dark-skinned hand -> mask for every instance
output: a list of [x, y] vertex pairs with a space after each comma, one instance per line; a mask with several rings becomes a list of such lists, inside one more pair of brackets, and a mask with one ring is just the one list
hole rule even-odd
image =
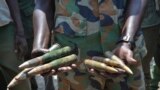
[[137, 62], [133, 57], [133, 51], [130, 49], [131, 47], [129, 43], [122, 42], [124, 43], [119, 43], [113, 51], [113, 53], [121, 59], [125, 61], [122, 61], [127, 64], [133, 65], [137, 64]]
[[[133, 65], [137, 64], [137, 62], [133, 57], [133, 53], [131, 49], [129, 48], [131, 48], [130, 44], [126, 43], [119, 43], [113, 51], [113, 53], [121, 59], [122, 59], [125, 64], [128, 64]], [[112, 79], [113, 77], [113, 79], [117, 77], [119, 77], [127, 73], [123, 70], [122, 69], [118, 70], [119, 72], [120, 73], [113, 74], [106, 72], [99, 71], [92, 68], [88, 69], [88, 71], [92, 74], [98, 75], [103, 77], [106, 78]]]
[[[70, 64], [72, 65], [68, 66], [61, 67], [57, 69], [53, 69], [47, 72], [42, 74], [43, 76], [54, 75], [60, 73], [58, 72], [63, 72], [61, 73], [71, 71], [73, 69], [77, 67], [77, 65], [75, 64]], [[39, 48], [41, 49], [33, 49], [32, 51], [32, 55], [33, 57], [37, 57], [46, 53], [50, 51], [49, 49]]]
[[20, 57], [20, 59], [23, 58], [26, 54], [28, 49], [26, 40], [24, 35], [17, 33], [15, 37], [15, 51], [17, 54], [19, 59]]

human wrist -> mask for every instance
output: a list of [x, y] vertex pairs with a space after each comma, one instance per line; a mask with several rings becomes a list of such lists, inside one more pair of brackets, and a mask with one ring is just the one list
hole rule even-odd
[[16, 35], [21, 36], [19, 37], [24, 37], [25, 36], [24, 33], [24, 29], [22, 28], [17, 28], [16, 31]]
[[120, 38], [117, 42], [116, 44], [126, 46], [132, 50], [135, 48], [135, 43], [132, 37], [128, 35], [125, 35], [121, 37]]
[[124, 46], [130, 49], [132, 48], [131, 44], [127, 42], [121, 42], [117, 43], [117, 46]]

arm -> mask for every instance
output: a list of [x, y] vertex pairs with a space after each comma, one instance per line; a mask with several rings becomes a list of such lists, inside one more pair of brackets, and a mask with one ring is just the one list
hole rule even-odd
[[134, 36], [136, 32], [139, 28], [141, 24], [142, 19], [145, 7], [146, 7], [146, 4], [147, 0], [129, 0], [128, 3], [129, 4], [127, 9], [126, 11], [126, 15], [125, 19], [126, 17], [125, 23], [122, 30], [122, 36], [129, 36], [131, 41], [132, 39], [133, 41]]
[[36, 0], [35, 4], [36, 3], [35, 9], [33, 13], [34, 34], [34, 39], [33, 48], [32, 52], [33, 56], [37, 56], [36, 54], [40, 55], [48, 51], [49, 50], [47, 50], [50, 38], [50, 32], [53, 25], [54, 19], [54, 0]]
[[[43, 54], [49, 51], [47, 48], [48, 48], [48, 45], [50, 41], [50, 32], [54, 23], [54, 2], [55, 4], [54, 0], [36, 0], [36, 5], [33, 15], [34, 32], [34, 41], [32, 53], [33, 57], [35, 57]], [[66, 72], [70, 70], [73, 70], [71, 69], [76, 67], [75, 63], [74, 65], [73, 63], [72, 65], [64, 67], [58, 68], [58, 70], [56, 71], [62, 72]], [[51, 69], [53, 70], [48, 73], [46, 73], [46, 75], [53, 74], [55, 74], [55, 70], [53, 69]]]
[[19, 57], [23, 57], [26, 51], [27, 50], [23, 50], [27, 48], [27, 44], [25, 39], [23, 26], [22, 23], [20, 15], [20, 13], [17, 0], [6, 0], [7, 3], [10, 10], [11, 16], [16, 27], [15, 32], [16, 37], [15, 42], [15, 46], [18, 52]]
[[133, 52], [131, 50], [131, 46], [130, 41], [133, 41], [133, 39], [135, 35], [135, 34], [139, 28], [141, 24], [142, 17], [144, 12], [144, 9], [146, 5], [147, 0], [129, 0], [128, 3], [128, 5], [125, 16], [125, 23], [122, 30], [121, 35], [121, 37], [125, 38], [123, 37], [127, 38], [125, 42], [125, 39], [123, 42], [123, 40], [120, 42], [118, 44], [115, 50], [114, 51], [116, 55], [120, 57], [120, 58], [125, 60], [130, 64], [136, 64], [136, 60], [134, 59], [133, 58]]
[[[135, 34], [139, 28], [141, 23], [142, 18], [145, 6], [146, 6], [146, 1], [148, 0], [128, 0], [128, 5], [125, 16], [125, 22], [123, 28], [122, 27], [121, 37], [129, 36], [129, 40], [133, 40], [133, 39], [135, 35]], [[131, 47], [129, 42], [125, 41], [122, 41], [118, 43], [116, 47], [113, 51], [118, 57], [124, 60], [126, 60], [127, 63], [132, 64], [136, 64], [136, 60], [133, 57], [133, 52], [131, 51]], [[124, 71], [122, 72], [121, 72], [117, 74], [112, 74], [100, 72], [97, 72], [99, 73], [98, 75], [102, 76], [106, 78], [116, 79], [117, 78], [121, 78], [118, 80], [122, 80], [120, 79], [124, 77], [120, 77], [122, 76], [120, 75], [124, 76], [123, 75], [125, 71]], [[95, 69], [90, 69], [89, 72], [93, 74], [97, 74], [97, 73]]]
[[19, 9], [17, 0], [6, 0], [7, 3], [10, 10], [11, 15], [13, 20], [15, 24], [17, 29], [16, 30], [16, 34], [22, 35], [24, 38], [24, 31], [22, 23]]

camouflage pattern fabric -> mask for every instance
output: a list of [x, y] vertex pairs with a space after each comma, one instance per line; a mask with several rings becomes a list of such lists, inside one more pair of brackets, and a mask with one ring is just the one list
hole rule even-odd
[[160, 90], [160, 82], [159, 84], [160, 80], [160, 76], [159, 78], [160, 74], [160, 70], [157, 66], [156, 64], [153, 68], [153, 73], [152, 71], [153, 76], [151, 82], [151, 90], [157, 90], [159, 88]]
[[[60, 86], [59, 90], [104, 90], [105, 84], [106, 79], [98, 76], [93, 76], [88, 73], [85, 67], [82, 62], [86, 58], [90, 58], [90, 56], [98, 55], [102, 54], [106, 51], [108, 50], [112, 51], [114, 48], [116, 44], [115, 44], [118, 39], [120, 36], [120, 23], [119, 21], [123, 15], [124, 8], [126, 5], [125, 0], [55, 0], [56, 4], [55, 27], [55, 33], [56, 33], [55, 37], [56, 41], [62, 45], [76, 46], [80, 49], [78, 49], [79, 53], [79, 60], [78, 65], [80, 66], [76, 69], [70, 72], [63, 74], [59, 74], [60, 80]], [[143, 73], [140, 61], [146, 52], [145, 49], [144, 42], [142, 43], [143, 38], [142, 38], [141, 34], [137, 34], [136, 43], [137, 47], [134, 51], [135, 57], [139, 62], [139, 66], [133, 66], [134, 68], [134, 74], [130, 80], [130, 84], [125, 87], [129, 86], [133, 88], [137, 87], [138, 89], [136, 90], [144, 90]], [[118, 81], [116, 83], [119, 85]], [[129, 80], [128, 78], [127, 81]]]

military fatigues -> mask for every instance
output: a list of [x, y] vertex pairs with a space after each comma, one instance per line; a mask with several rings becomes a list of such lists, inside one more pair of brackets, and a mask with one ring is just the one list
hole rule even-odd
[[150, 80], [151, 82], [150, 70], [149, 65], [150, 67], [150, 62], [152, 58], [154, 55], [157, 45], [159, 32], [160, 26], [160, 17], [158, 13], [159, 12], [157, 7], [159, 7], [158, 3], [155, 2], [158, 1], [160, 2], [160, 0], [148, 0], [147, 8], [145, 14], [144, 19], [142, 24], [142, 28], [144, 33], [144, 36], [146, 44], [147, 50], [147, 54], [144, 58], [142, 64], [143, 64], [143, 68], [145, 76], [146, 88], [148, 90], [150, 90]]
[[[54, 32], [55, 30], [55, 40], [62, 45], [65, 46], [69, 45], [74, 47], [74, 46], [78, 47], [79, 55], [79, 67], [76, 69], [70, 72], [63, 74], [59, 75], [60, 79], [60, 83], [59, 90], [104, 90], [105, 84], [106, 79], [98, 76], [96, 76], [96, 77], [89, 74], [86, 69], [82, 62], [86, 58], [91, 58], [88, 56], [95, 56], [100, 54], [100, 53], [104, 54], [103, 53], [108, 50], [112, 51], [115, 47], [116, 42], [120, 36], [120, 26], [121, 20], [120, 20], [123, 15], [124, 8], [126, 4], [125, 0], [66, 0], [55, 0], [56, 4], [55, 27]], [[144, 55], [145, 55], [146, 51], [144, 46], [143, 37], [141, 33], [139, 33], [136, 37], [136, 47], [134, 51], [134, 58], [138, 59], [139, 65], [137, 66], [130, 66], [133, 67], [134, 75], [130, 77], [126, 76], [125, 75], [125, 80], [127, 77], [127, 80], [129, 87], [125, 85], [120, 85], [118, 82], [114, 83], [109, 83], [107, 80], [106, 85], [110, 84], [110, 86], [114, 85], [118, 85], [116, 86], [112, 86], [116, 88], [117, 89], [110, 89], [113, 90], [127, 90], [122, 88], [122, 87], [126, 86], [127, 88], [130, 88], [138, 90], [144, 90], [143, 71], [141, 65], [141, 60]], [[105, 86], [109, 89], [111, 87]], [[122, 81], [124, 83], [126, 84], [126, 82]]]
[[[17, 59], [16, 53], [14, 51], [15, 45], [14, 47], [15, 39], [14, 40], [15, 32], [14, 34], [15, 30], [16, 29], [14, 23], [13, 25], [12, 19], [10, 15], [9, 9], [5, 1], [6, 0], [0, 0], [0, 76], [1, 80], [0, 78], [1, 83], [0, 84], [4, 84], [2, 85], [0, 85], [0, 90], [6, 90], [6, 87], [7, 85], [14, 76], [19, 72], [18, 65], [19, 65], [24, 61]], [[30, 90], [30, 87], [28, 82], [27, 80], [23, 82], [15, 87], [9, 90], [22, 90], [22, 88], [24, 88], [23, 90]]]

